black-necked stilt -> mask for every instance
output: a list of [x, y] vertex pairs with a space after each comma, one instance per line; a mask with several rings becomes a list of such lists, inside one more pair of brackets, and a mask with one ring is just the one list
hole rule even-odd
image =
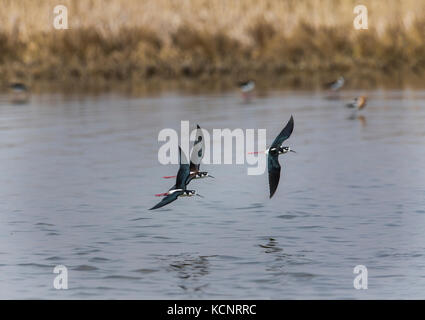
[[12, 83], [9, 85], [10, 101], [13, 103], [17, 104], [21, 103], [25, 103], [28, 101], [29, 97], [29, 91], [27, 87], [27, 86], [22, 83], [14, 82], [16, 83]]
[[[270, 148], [263, 152], [268, 156], [268, 171], [269, 183], [270, 197], [271, 199], [276, 190], [279, 183], [281, 167], [278, 160], [278, 155], [290, 152], [296, 152], [289, 147], [283, 146], [282, 147], [282, 143], [290, 137], [293, 131], [294, 123], [293, 116], [291, 116], [290, 120], [275, 139], [271, 145]], [[252, 154], [257, 154], [262, 152], [252, 152]]]
[[340, 90], [344, 85], [345, 84], [345, 80], [343, 76], [341, 76], [336, 80], [325, 84], [325, 88], [326, 87], [331, 90], [335, 92]]
[[157, 209], [162, 207], [174, 201], [179, 197], [183, 197], [187, 196], [188, 197], [196, 195], [202, 197], [193, 190], [187, 190], [187, 184], [189, 183], [190, 171], [189, 164], [185, 156], [180, 147], [179, 148], [179, 161], [180, 165], [179, 170], [176, 177], [176, 183], [174, 187], [170, 189], [167, 193], [156, 195], [165, 197], [160, 202], [150, 209], [151, 210]]
[[366, 106], [367, 98], [364, 96], [360, 96], [358, 97], [357, 97], [351, 102], [347, 104], [346, 103], [346, 107], [357, 110], [361, 110]]
[[270, 147], [267, 151], [268, 157], [268, 168], [269, 180], [270, 198], [273, 196], [276, 190], [279, 183], [281, 167], [278, 160], [278, 156], [281, 154], [284, 154], [288, 152], [296, 152], [289, 147], [285, 147], [281, 144], [292, 135], [294, 124], [293, 116], [292, 115], [287, 124], [280, 133], [275, 139]]
[[[204, 156], [205, 150], [205, 145], [204, 138], [201, 127], [197, 124], [196, 138], [192, 150], [190, 160], [190, 176], [187, 183], [188, 183], [193, 179], [199, 179], [208, 177], [215, 178], [208, 173], [204, 171], [200, 171], [200, 164]], [[174, 178], [177, 176], [166, 176], [162, 178]]]
[[237, 84], [239, 88], [241, 91], [242, 96], [246, 101], [250, 99], [251, 97], [251, 95], [255, 88], [255, 81], [251, 80], [247, 80], [249, 81], [239, 81]]

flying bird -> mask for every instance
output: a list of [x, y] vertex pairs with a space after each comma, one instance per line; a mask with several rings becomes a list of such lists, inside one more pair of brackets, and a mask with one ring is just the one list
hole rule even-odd
[[[200, 171], [200, 164], [204, 156], [205, 150], [205, 145], [204, 138], [201, 127], [197, 124], [196, 138], [192, 150], [190, 160], [190, 174], [189, 178], [187, 182], [188, 183], [193, 179], [200, 179], [210, 177], [215, 178], [207, 172], [203, 171]], [[174, 178], [177, 176], [166, 176], [162, 178]]]
[[289, 147], [283, 146], [281, 145], [285, 140], [289, 138], [293, 131], [294, 123], [293, 116], [291, 116], [290, 120], [275, 139], [269, 149], [265, 151], [257, 152], [249, 152], [249, 154], [256, 154], [263, 153], [267, 154], [268, 158], [268, 167], [269, 183], [270, 197], [271, 199], [276, 190], [279, 183], [281, 167], [278, 160], [278, 156], [281, 154], [284, 154], [288, 152], [296, 152]]
[[200, 164], [204, 156], [205, 150], [205, 143], [204, 138], [201, 127], [197, 124], [196, 139], [191, 153], [190, 162], [190, 173], [191, 177], [189, 181], [193, 179], [199, 179], [208, 177], [215, 178], [208, 173], [204, 171], [200, 171]]
[[292, 115], [290, 120], [275, 139], [268, 150], [265, 152], [268, 156], [268, 171], [269, 181], [270, 199], [274, 195], [280, 180], [281, 167], [279, 163], [278, 158], [280, 154], [284, 154], [290, 152], [296, 152], [289, 147], [283, 146], [282, 147], [282, 143], [290, 137], [293, 131], [294, 125], [294, 121]]
[[344, 85], [345, 84], [345, 80], [344, 77], [341, 76], [336, 80], [325, 84], [325, 88], [326, 87], [331, 90], [335, 92], [340, 90]]
[[367, 98], [364, 96], [361, 96], [357, 97], [351, 102], [347, 104], [346, 105], [347, 108], [349, 108], [357, 110], [361, 110], [366, 106]]
[[148, 210], [152, 210], [160, 208], [174, 201], [179, 197], [188, 197], [196, 195], [202, 197], [193, 190], [187, 190], [187, 186], [190, 175], [190, 166], [185, 156], [180, 147], [179, 148], [179, 160], [180, 166], [176, 178], [176, 182], [175, 186], [171, 188], [168, 192], [163, 194], [159, 194], [158, 196], [164, 196], [164, 198], [157, 204], [153, 207]]

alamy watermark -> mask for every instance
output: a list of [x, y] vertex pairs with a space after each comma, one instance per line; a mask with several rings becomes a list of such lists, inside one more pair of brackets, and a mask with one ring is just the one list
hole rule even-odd
[[368, 10], [366, 6], [364, 5], [358, 5], [354, 7], [353, 13], [357, 15], [354, 19], [353, 24], [353, 25], [356, 30], [367, 29], [368, 29]]
[[64, 5], [58, 5], [54, 7], [53, 12], [54, 16], [53, 21], [53, 27], [58, 30], [63, 29], [68, 29], [68, 10], [66, 6]]
[[54, 268], [53, 273], [58, 274], [54, 279], [53, 283], [53, 287], [58, 290], [64, 290], [68, 289], [68, 270], [66, 266], [62, 265], [58, 265]]
[[[263, 153], [266, 149], [266, 129], [248, 129], [244, 130], [239, 128], [233, 129], [226, 128], [224, 129], [213, 129], [211, 135], [209, 131], [202, 129], [204, 145], [204, 154], [201, 163], [206, 164], [246, 164], [251, 165], [247, 169], [247, 175], [260, 175], [264, 173], [266, 168], [266, 158]], [[178, 133], [175, 129], [167, 128], [163, 129], [158, 133], [158, 142], [166, 142], [158, 149], [158, 160], [162, 165], [173, 164], [179, 164], [179, 145], [189, 160], [191, 142], [196, 140], [196, 128], [190, 132], [189, 121], [181, 121], [180, 142]], [[260, 153], [254, 153], [255, 149]]]
[[368, 271], [365, 265], [358, 265], [354, 267], [353, 273], [358, 275], [354, 278], [353, 284], [354, 288], [358, 290], [362, 289], [364, 290], [368, 289]]

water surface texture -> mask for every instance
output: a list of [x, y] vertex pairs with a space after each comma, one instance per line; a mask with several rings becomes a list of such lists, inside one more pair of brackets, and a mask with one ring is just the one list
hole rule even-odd
[[[224, 299], [233, 298], [286, 299], [321, 298], [326, 299], [425, 298], [425, 91], [368, 91], [369, 103], [361, 117], [352, 118], [343, 105], [361, 92], [344, 91], [339, 99], [327, 99], [325, 92], [270, 92], [247, 104], [234, 92], [210, 95], [187, 95], [171, 93], [141, 98], [108, 95], [73, 97], [50, 95], [33, 95], [28, 105], [10, 105], [4, 95], [0, 97], [0, 298], [74, 299], [78, 298], [149, 299]], [[202, 165], [217, 178], [192, 181], [190, 186], [205, 197], [182, 198], [160, 210], [148, 211], [159, 199], [154, 194], [166, 191], [174, 182], [160, 177], [176, 174], [178, 165], [163, 166], [158, 161], [158, 132], [164, 128], [180, 129], [180, 120], [189, 120], [192, 129], [198, 124], [210, 131], [214, 128], [266, 128], [269, 144], [286, 123], [292, 113], [295, 120], [295, 131], [287, 143], [299, 153], [281, 156], [282, 178], [273, 199], [268, 199], [268, 175], [247, 176], [246, 165]], [[69, 290], [55, 290], [53, 268], [63, 264], [68, 268]], [[354, 290], [355, 265], [366, 265], [369, 277], [367, 290]]]

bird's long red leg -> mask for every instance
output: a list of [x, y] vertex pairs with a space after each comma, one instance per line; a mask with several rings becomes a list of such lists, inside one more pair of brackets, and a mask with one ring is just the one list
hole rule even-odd
[[163, 176], [163, 178], [168, 179], [172, 178], [176, 178], [176, 176]]
[[248, 152], [248, 154], [257, 154], [264, 153], [264, 151], [260, 151], [262, 152], [258, 151], [256, 152]]
[[168, 193], [158, 193], [160, 194], [155, 194], [156, 197], [159, 197], [168, 195]]

